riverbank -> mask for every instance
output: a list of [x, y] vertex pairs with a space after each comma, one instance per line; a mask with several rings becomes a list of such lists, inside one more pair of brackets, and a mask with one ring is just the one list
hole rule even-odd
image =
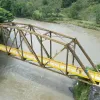
[[[100, 31], [100, 24], [96, 24], [95, 22], [86, 21], [82, 20], [76, 20], [68, 18], [46, 18], [48, 19], [41, 20], [37, 20], [35, 21], [45, 22], [54, 23], [61, 24], [65, 23], [63, 24], [70, 24], [78, 26], [89, 29], [91, 29], [95, 30]], [[25, 18], [28, 19], [33, 20], [35, 19], [29, 18]], [[15, 19], [16, 19], [16, 18], [15, 17]]]
[[77, 82], [77, 84], [73, 87], [73, 91], [74, 99], [77, 100], [100, 100], [100, 87], [86, 84], [81, 82]]
[[92, 29], [100, 31], [100, 24], [97, 24], [92, 22], [79, 20], [67, 20], [63, 21], [55, 21], [53, 22], [60, 23], [67, 23], [75, 25], [80, 26], [84, 28]]
[[60, 23], [70, 24], [77, 25], [78, 26], [82, 26], [80, 27], [91, 29], [100, 31], [100, 24], [96, 24], [95, 22], [86, 21], [82, 20], [76, 20], [68, 18], [62, 18], [64, 19], [60, 18], [62, 19], [56, 19], [52, 20], [54, 19], [47, 19], [42, 21], [48, 22], [62, 24]]

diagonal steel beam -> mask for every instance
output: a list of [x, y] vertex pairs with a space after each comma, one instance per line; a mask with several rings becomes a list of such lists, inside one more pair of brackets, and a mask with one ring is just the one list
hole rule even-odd
[[16, 39], [18, 32], [16, 33], [14, 29], [15, 36], [13, 40], [9, 50], [8, 53], [9, 53]]
[[[50, 58], [50, 56], [46, 49], [44, 45], [42, 43], [42, 46], [48, 58]], [[41, 44], [41, 41], [37, 35], [36, 36], [36, 37], [39, 43]], [[30, 29], [34, 31], [35, 32], [35, 30], [34, 30], [32, 26], [32, 29], [30, 25]]]
[[86, 57], [94, 69], [98, 72], [100, 71], [96, 68], [96, 67], [92, 60], [91, 59], [87, 54], [81, 45], [76, 38], [76, 42], [79, 47], [82, 51], [83, 53]]
[[94, 81], [93, 81], [91, 76], [89, 74], [85, 67], [79, 58], [74, 51], [70, 46], [69, 44], [68, 46], [67, 46], [70, 51], [76, 59], [86, 74], [93, 84], [94, 83], [96, 82]]
[[64, 50], [65, 50], [65, 47], [63, 47], [60, 51], [53, 56], [52, 59], [51, 59], [44, 65], [46, 66], [50, 61], [56, 57]]
[[23, 37], [24, 41], [29, 49], [30, 51], [30, 53], [31, 51], [33, 55], [34, 55], [38, 62], [40, 66], [42, 65], [38, 57], [33, 49], [27, 39], [24, 34], [20, 29], [19, 31], [20, 35]]

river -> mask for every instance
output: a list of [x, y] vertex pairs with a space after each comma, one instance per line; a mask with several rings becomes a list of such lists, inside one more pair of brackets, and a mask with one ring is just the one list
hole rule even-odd
[[[63, 76], [38, 67], [32, 65], [27, 63], [13, 58], [8, 56], [3, 53], [0, 52], [0, 100], [67, 100], [74, 100], [72, 93], [69, 90], [69, 86], [70, 88], [73, 84], [73, 80]], [[98, 31], [88, 29], [73, 25], [69, 24], [59, 24], [43, 22], [36, 21], [28, 19], [20, 18], [18, 18], [13, 21], [16, 22], [31, 24], [41, 27], [51, 30], [61, 33], [69, 35], [77, 38], [80, 42], [95, 64], [96, 64], [100, 63], [99, 56], [100, 58], [100, 32]], [[82, 59], [86, 65], [87, 66], [89, 65], [85, 59]]]

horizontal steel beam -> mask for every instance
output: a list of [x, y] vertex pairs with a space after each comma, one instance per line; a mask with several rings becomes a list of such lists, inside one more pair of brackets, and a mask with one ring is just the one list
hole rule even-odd
[[[15, 24], [26, 25], [28, 26], [28, 25], [32, 27], [33, 27], [46, 31], [53, 33], [51, 34], [59, 35], [65, 38], [74, 39], [74, 37], [68, 36], [57, 32], [53, 31], [40, 27], [34, 25], [28, 24], [19, 23], [15, 22], [12, 22], [8, 23], [4, 23], [4, 25], [7, 24], [5, 25], [13, 24], [17, 25]], [[0, 24], [3, 25], [3, 23]]]
[[50, 40], [54, 42], [65, 46], [67, 44], [63, 42], [61, 42], [59, 41], [51, 38], [44, 35], [42, 35], [38, 33], [29, 31], [15, 26], [2, 25], [0, 25], [0, 27], [3, 27], [15, 29], [22, 31], [24, 31], [28, 33], [33, 34], [37, 36], [39, 36], [46, 39]]

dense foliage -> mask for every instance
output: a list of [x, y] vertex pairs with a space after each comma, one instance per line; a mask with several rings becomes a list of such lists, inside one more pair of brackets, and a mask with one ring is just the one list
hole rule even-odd
[[19, 17], [23, 17], [32, 18], [38, 20], [48, 20], [46, 21], [50, 20], [51, 21], [56, 19], [61, 20], [67, 18], [82, 20], [91, 21], [95, 23], [100, 24], [100, 0], [0, 0], [0, 5], [1, 7], [6, 9], [7, 10], [12, 12], [15, 16]]
[[99, 0], [84, 0], [82, 3], [82, 0], [77, 0], [77, 2], [73, 3], [69, 10], [69, 12], [68, 16], [71, 18], [85, 20], [89, 21], [87, 20], [92, 21], [93, 21], [99, 24], [100, 22], [100, 5]]
[[0, 23], [4, 22], [8, 22], [13, 20], [14, 17], [13, 16], [10, 12], [2, 8], [0, 8]]
[[[76, 85], [74, 87], [73, 92], [75, 99], [76, 100], [88, 100], [89, 95], [90, 91], [90, 85], [82, 82], [78, 81]], [[96, 68], [100, 70], [100, 65], [99, 63], [96, 67]], [[93, 70], [93, 68], [87, 67], [88, 70]]]

